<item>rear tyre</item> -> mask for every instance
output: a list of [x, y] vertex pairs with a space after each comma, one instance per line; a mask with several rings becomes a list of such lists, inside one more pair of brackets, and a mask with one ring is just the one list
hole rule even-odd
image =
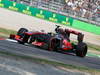
[[76, 55], [80, 57], [85, 57], [87, 52], [87, 48], [88, 50], [87, 45], [88, 44], [81, 42], [76, 46]]
[[20, 28], [17, 33], [17, 35], [18, 35], [22, 37], [23, 37], [25, 32], [27, 32], [29, 31], [25, 28]]

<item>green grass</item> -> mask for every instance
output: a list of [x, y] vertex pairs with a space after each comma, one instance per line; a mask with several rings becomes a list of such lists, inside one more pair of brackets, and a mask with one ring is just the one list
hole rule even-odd
[[[62, 63], [57, 62], [44, 59], [38, 58], [27, 56], [19, 55], [7, 52], [1, 51], [0, 50], [0, 54], [3, 55], [11, 56], [15, 58], [18, 58], [30, 61], [39, 63], [43, 64], [47, 64], [52, 65], [56, 67], [59, 67], [57, 66], [63, 67], [67, 69], [80, 70], [78, 71], [86, 72], [90, 73], [94, 75], [94, 73], [99, 73], [100, 73], [100, 70], [88, 68], [89, 67], [81, 67], [77, 65], [76, 66]], [[97, 74], [97, 75], [98, 75], [99, 74]]]
[[98, 45], [87, 43], [89, 48], [92, 49], [97, 50], [95, 51], [100, 51], [100, 46]]
[[7, 35], [14, 34], [16, 34], [16, 31], [8, 29], [0, 28], [0, 33], [3, 33]]

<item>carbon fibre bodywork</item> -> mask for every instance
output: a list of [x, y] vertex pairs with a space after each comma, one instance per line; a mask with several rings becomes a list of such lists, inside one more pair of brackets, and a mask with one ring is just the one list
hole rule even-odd
[[[52, 35], [51, 33], [37, 32], [30, 32], [26, 29], [25, 28], [21, 28], [16, 35], [12, 34], [11, 33], [10, 38], [16, 40], [20, 43], [22, 44], [26, 43], [31, 44], [35, 46], [37, 46], [51, 51], [51, 50], [55, 51], [59, 51], [72, 52], [76, 54], [77, 56], [84, 57], [86, 55], [87, 51], [87, 46], [84, 42], [83, 44], [83, 39], [84, 35], [81, 33], [73, 30], [67, 29], [65, 29], [65, 30], [58, 27], [58, 28], [55, 29], [56, 33]], [[70, 33], [77, 35], [77, 41], [79, 42], [75, 43], [70, 42]]]

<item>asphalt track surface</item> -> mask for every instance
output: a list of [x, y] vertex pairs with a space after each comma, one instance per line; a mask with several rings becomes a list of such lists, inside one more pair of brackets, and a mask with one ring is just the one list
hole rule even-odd
[[15, 54], [26, 55], [33, 57], [45, 59], [53, 61], [62, 62], [66, 64], [78, 66], [80, 66], [96, 69], [100, 69], [100, 58], [91, 57], [87, 57], [87, 56], [84, 58], [78, 57], [73, 55], [63, 54], [51, 51], [48, 51], [33, 47], [34, 46], [28, 46], [20, 44], [13, 42], [5, 40], [0, 40], [0, 51], [10, 52]]
[[62, 67], [57, 67], [50, 65], [44, 63], [44, 64], [40, 62], [38, 62], [38, 63], [33, 61], [33, 62], [29, 60], [28, 61], [18, 58], [14, 57], [14, 58], [9, 56], [1, 55], [0, 53], [0, 75], [91, 75], [88, 73], [86, 73], [79, 71], [78, 72], [70, 70], [71, 69], [68, 69], [64, 70], [60, 68]]

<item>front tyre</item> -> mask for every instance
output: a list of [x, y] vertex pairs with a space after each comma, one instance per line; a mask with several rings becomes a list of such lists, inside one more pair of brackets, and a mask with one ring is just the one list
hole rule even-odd
[[[26, 38], [24, 33], [29, 31], [25, 28], [20, 28], [17, 33], [18, 36], [19, 34], [20, 38], [21, 39], [28, 39]], [[18, 43], [23, 44], [26, 42], [24, 40], [18, 40]]]
[[23, 37], [25, 32], [27, 32], [29, 31], [25, 28], [20, 28], [17, 33], [17, 35], [18, 35], [22, 37]]
[[80, 57], [85, 57], [87, 53], [87, 50], [88, 48], [86, 43], [81, 42], [77, 44], [79, 45], [76, 46], [76, 55]]

